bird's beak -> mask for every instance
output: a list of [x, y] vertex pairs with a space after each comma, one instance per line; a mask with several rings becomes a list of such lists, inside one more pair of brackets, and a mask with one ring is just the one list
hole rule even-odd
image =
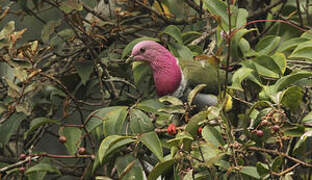
[[133, 55], [131, 55], [126, 59], [125, 63], [129, 63], [133, 62]]

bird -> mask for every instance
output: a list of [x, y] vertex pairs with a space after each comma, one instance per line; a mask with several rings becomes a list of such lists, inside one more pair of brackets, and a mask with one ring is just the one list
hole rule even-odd
[[[157, 42], [150, 40], [145, 40], [137, 43], [133, 48], [130, 56], [129, 57], [130, 61], [139, 61], [147, 63], [151, 67], [152, 73], [157, 95], [160, 97], [169, 95], [186, 100], [187, 96], [190, 92], [192, 88], [199, 84], [206, 84], [207, 86], [206, 91], [209, 93], [217, 93], [219, 88], [218, 87], [218, 83], [225, 83], [225, 71], [220, 69], [218, 73], [217, 68], [212, 65], [208, 63], [204, 65], [198, 61], [192, 60], [177, 59], [169, 50]], [[218, 104], [218, 97], [212, 94], [197, 93], [192, 103], [200, 109], [209, 106], [214, 106]]]

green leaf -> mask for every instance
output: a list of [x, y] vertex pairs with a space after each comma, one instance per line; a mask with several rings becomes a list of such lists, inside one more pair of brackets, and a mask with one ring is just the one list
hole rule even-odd
[[155, 99], [151, 99], [145, 100], [137, 104], [136, 107], [137, 108], [147, 112], [151, 112], [156, 113], [160, 108], [164, 107], [164, 104], [161, 103], [158, 98], [153, 98]]
[[60, 125], [60, 122], [56, 120], [54, 120], [44, 117], [40, 117], [33, 119], [30, 123], [30, 127], [26, 132], [24, 135], [24, 139], [26, 139], [33, 131], [42, 126], [48, 123], [50, 123]]
[[257, 162], [256, 167], [257, 167], [257, 171], [260, 176], [263, 177], [269, 174], [270, 172], [268, 165], [260, 162]]
[[289, 39], [285, 41], [282, 41], [278, 49], [277, 50], [278, 52], [282, 52], [286, 51], [291, 50], [297, 47], [298, 45], [307, 41], [309, 41], [309, 39], [300, 37], [296, 37], [296, 38]]
[[128, 112], [128, 107], [126, 106], [110, 106], [112, 107], [107, 107], [99, 109], [90, 114], [88, 118], [86, 119], [89, 119], [87, 124], [86, 127], [88, 131], [89, 132], [90, 132], [100, 125], [103, 124], [104, 136], [107, 136], [115, 134], [122, 134], [124, 131], [124, 125]]
[[124, 140], [127, 140], [125, 144], [121, 144], [123, 145], [127, 145], [126, 144], [136, 141], [130, 138], [132, 137], [127, 136], [113, 135], [112, 135], [103, 139], [103, 140], [100, 145], [98, 152], [98, 157], [101, 164], [106, 155], [108, 155], [108, 152], [113, 150], [111, 150], [111, 149], [113, 145]]
[[183, 44], [187, 44], [191, 42], [197, 38], [201, 36], [201, 33], [200, 33], [196, 31], [188, 31], [184, 33], [182, 33]]
[[156, 180], [159, 176], [163, 174], [171, 168], [175, 162], [175, 159], [171, 159], [161, 162], [157, 163], [155, 167], [153, 168], [148, 177], [148, 180]]
[[6, 47], [11, 46], [9, 45], [13, 42], [10, 39], [10, 35], [12, 34], [15, 29], [15, 22], [13, 21], [11, 21], [7, 23], [1, 31], [0, 34], [0, 48]]
[[310, 131], [305, 132], [299, 139], [296, 144], [294, 148], [294, 154], [299, 155], [301, 154], [302, 155], [306, 149], [310, 149], [310, 148], [309, 144], [312, 136], [312, 130], [308, 130]]
[[302, 119], [302, 123], [312, 125], [312, 112], [310, 112]]
[[61, 25], [62, 21], [60, 20], [56, 21], [50, 21], [45, 25], [44, 26], [41, 32], [41, 38], [44, 43], [49, 43], [50, 37], [55, 31], [56, 28]]
[[272, 87], [274, 90], [274, 92], [277, 92], [282, 90], [297, 82], [299, 80], [312, 76], [312, 73], [310, 72], [301, 71], [301, 72], [294, 73], [283, 77], [278, 80]]
[[275, 50], [276, 50], [279, 44], [281, 38], [278, 36], [273, 35], [269, 35], [267, 36], [266, 36], [259, 41], [256, 46], [255, 49], [258, 53], [265, 55], [269, 55], [271, 53]]
[[250, 74], [252, 71], [253, 73], [253, 69], [248, 68], [244, 67], [241, 68], [234, 72], [232, 79], [232, 84], [229, 88], [235, 89], [238, 90], [243, 91], [242, 85], [241, 84], [243, 80], [247, 78]]
[[139, 139], [147, 148], [153, 152], [155, 156], [160, 160], [158, 161], [163, 161], [163, 155], [162, 146], [160, 140], [155, 132], [147, 132], [149, 133], [144, 133], [143, 135], [139, 137]]
[[281, 156], [277, 156], [273, 161], [272, 166], [271, 168], [273, 172], [279, 172], [281, 168], [283, 162], [283, 158]]
[[180, 99], [173, 96], [164, 96], [160, 98], [159, 97], [159, 101], [162, 103], [166, 102], [176, 106], [183, 106], [183, 103]]
[[[131, 154], [126, 154], [128, 155], [122, 156], [117, 158], [115, 162], [115, 167], [117, 170], [119, 177], [119, 178], [117, 179], [126, 180], [143, 180], [144, 178], [143, 169], [141, 165], [140, 164], [139, 160], [135, 159]], [[123, 176], [124, 177], [120, 177], [122, 174]]]
[[237, 12], [236, 21], [236, 26], [234, 27], [239, 28], [240, 28], [246, 25], [247, 23], [248, 12], [247, 10], [243, 8], [239, 8]]
[[303, 135], [304, 135], [305, 131], [305, 130], [304, 126], [300, 125], [296, 125], [296, 126], [288, 128], [285, 128], [284, 133], [285, 136], [295, 137], [299, 137]]
[[193, 54], [191, 50], [186, 46], [175, 43], [168, 43], [168, 47], [171, 52], [177, 57], [180, 59], [187, 60], [193, 60]]
[[132, 50], [135, 45], [140, 42], [146, 40], [158, 41], [160, 40], [156, 38], [146, 37], [142, 37], [137, 39], [136, 39], [130, 42], [124, 49], [122, 53], [121, 58], [124, 59]]
[[146, 93], [147, 95], [151, 92], [151, 88], [153, 88], [151, 82], [153, 82], [153, 79], [151, 67], [150, 68], [149, 64], [142, 62], [133, 62], [132, 67], [133, 76], [135, 84], [138, 90], [143, 91], [145, 95]]
[[257, 171], [257, 168], [253, 166], [245, 166], [240, 170], [240, 174], [241, 173], [245, 175], [249, 176], [256, 179], [260, 179], [260, 176]]
[[56, 168], [50, 164], [46, 163], [38, 163], [40, 164], [36, 164], [36, 165], [31, 167], [26, 170], [26, 174], [32, 173], [34, 172], [43, 171], [51, 173], [55, 173], [59, 175], [61, 175], [61, 172]]
[[256, 70], [258, 74], [267, 77], [278, 78], [281, 76], [281, 72], [280, 68], [276, 63], [273, 58], [269, 57], [271, 56], [262, 55], [257, 57], [252, 61], [252, 62], [255, 67]]
[[210, 0], [208, 1], [204, 1], [204, 5], [207, 6], [208, 10], [211, 14], [216, 15], [220, 17], [221, 17], [221, 21], [222, 25], [224, 25], [227, 27], [222, 27], [228, 29], [228, 15], [227, 6], [223, 1], [217, 0]]
[[79, 0], [67, 0], [62, 2], [61, 1], [60, 9], [66, 13], [67, 14], [75, 10], [80, 11], [84, 10], [83, 9], [83, 5], [82, 2], [77, 1]]
[[200, 127], [199, 123], [207, 119], [207, 114], [208, 112], [206, 111], [202, 111], [198, 113], [193, 116], [192, 117], [186, 125], [185, 130], [185, 131], [189, 132], [192, 136], [194, 139], [197, 135], [197, 132], [199, 127]]
[[191, 105], [193, 101], [196, 96], [202, 89], [206, 87], [206, 84], [201, 84], [197, 85], [195, 88], [194, 87], [188, 95], [187, 101], [189, 105]]
[[181, 31], [177, 26], [173, 25], [170, 25], [166, 27], [162, 32], [162, 34], [166, 34], [170, 36], [176, 40], [179, 44], [183, 44], [182, 35]]
[[148, 117], [145, 113], [138, 109], [131, 109], [130, 114], [129, 112], [130, 118], [130, 126], [132, 133], [139, 134], [137, 133], [142, 133], [152, 131], [154, 130], [154, 126], [152, 122], [152, 118]]
[[208, 126], [205, 126], [202, 130], [202, 135], [205, 141], [212, 147], [216, 149], [221, 146], [222, 147], [225, 143], [223, 139], [221, 134], [216, 128]]
[[236, 32], [235, 33], [232, 39], [232, 44], [231, 55], [232, 55], [234, 59], [241, 58], [240, 51], [240, 43], [243, 37], [243, 36], [252, 31], [253, 31], [257, 30], [253, 28], [254, 29], [241, 29]]
[[305, 32], [299, 37], [303, 38], [312, 39], [312, 31], [310, 30]]
[[[17, 130], [20, 125], [20, 124], [27, 116], [23, 113], [13, 113], [11, 116], [2, 123], [0, 125], [0, 142], [2, 145], [6, 145], [10, 139], [10, 138]], [[1, 119], [5, 117], [3, 115]]]
[[69, 154], [73, 155], [76, 154], [77, 151], [80, 146], [82, 138], [82, 132], [80, 128], [74, 127], [64, 127], [59, 129], [59, 135], [61, 136], [65, 136], [66, 138], [65, 146]]
[[83, 85], [87, 85], [86, 84], [89, 79], [89, 78], [93, 71], [93, 63], [88, 61], [84, 61], [86, 62], [75, 62], [74, 64], [77, 71], [80, 77], [83, 84]]
[[294, 59], [305, 59], [311, 61], [312, 61], [312, 56], [311, 52], [312, 50], [312, 46], [310, 47], [306, 47], [299, 49], [295, 49], [289, 57], [289, 58]]
[[194, 139], [188, 132], [184, 131], [184, 132], [179, 133], [175, 136], [176, 137], [167, 141], [167, 142], [169, 146], [182, 147], [183, 147], [184, 152], [185, 151], [187, 151], [191, 150], [191, 145], [194, 140]]
[[281, 104], [289, 108], [293, 111], [297, 110], [300, 106], [303, 98], [303, 92], [301, 88], [297, 86], [292, 86], [283, 91], [283, 92], [280, 99], [281, 99]]
[[285, 55], [282, 53], [276, 52], [275, 54], [271, 56], [271, 57], [278, 66], [279, 66], [281, 75], [283, 75], [285, 73], [287, 65], [287, 63]]

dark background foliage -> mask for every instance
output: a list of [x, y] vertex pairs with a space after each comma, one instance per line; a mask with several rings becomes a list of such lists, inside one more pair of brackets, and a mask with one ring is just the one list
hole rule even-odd
[[[311, 69], [312, 61], [311, 2], [307, 0], [130, 0], [81, 0], [17, 0], [13, 1], [1, 0], [0, 30], [0, 83], [0, 179], [156, 179], [160, 177], [167, 179], [311, 179], [312, 174], [311, 151], [312, 122], [311, 105]], [[177, 58], [196, 59], [227, 71], [230, 85], [219, 84], [222, 89], [218, 96], [219, 104], [199, 112], [193, 112], [191, 102], [193, 95], [202, 90], [203, 86], [196, 86], [185, 103], [173, 97], [156, 98], [150, 70], [145, 64], [136, 63], [130, 64], [124, 63], [136, 42], [148, 39], [158, 41], [168, 48]]]

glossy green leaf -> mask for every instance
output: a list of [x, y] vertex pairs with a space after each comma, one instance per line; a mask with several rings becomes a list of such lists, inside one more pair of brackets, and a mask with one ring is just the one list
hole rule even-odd
[[312, 124], [312, 112], [310, 112], [302, 119], [302, 123], [307, 124]]
[[275, 49], [276, 50], [280, 42], [281, 38], [278, 36], [273, 35], [269, 35], [265, 37], [260, 39], [260, 40], [257, 44], [255, 48], [255, 50], [259, 53], [264, 55], [268, 55], [272, 53]]
[[294, 37], [296, 38], [289, 39], [285, 41], [282, 41], [278, 49], [277, 50], [278, 52], [282, 52], [294, 49], [300, 44], [308, 41], [310, 39], [299, 37]]
[[306, 47], [299, 49], [294, 50], [290, 56], [289, 57], [289, 58], [294, 59], [303, 59], [307, 60], [312, 61], [312, 57], [311, 53], [312, 49], [312, 44], [311, 47]]
[[153, 82], [153, 79], [151, 67], [146, 63], [142, 62], [134, 62], [132, 66], [132, 69], [134, 81], [136, 86], [138, 90], [142, 91], [146, 94], [148, 95], [151, 91], [151, 90], [154, 86], [150, 83]]
[[153, 98], [155, 99], [151, 99], [145, 100], [137, 104], [136, 107], [137, 108], [147, 112], [152, 112], [156, 113], [158, 109], [159, 109], [165, 106], [161, 103], [158, 98]]
[[60, 122], [56, 120], [54, 120], [44, 117], [40, 117], [33, 119], [30, 123], [30, 127], [26, 132], [24, 135], [24, 139], [28, 137], [33, 131], [42, 126], [48, 123], [60, 125]]
[[299, 37], [303, 38], [312, 39], [312, 31], [310, 30], [305, 32]]
[[243, 91], [242, 85], [241, 84], [243, 80], [247, 78], [250, 74], [252, 71], [253, 73], [253, 69], [248, 68], [244, 67], [241, 68], [234, 72], [232, 79], [232, 84], [229, 88], [235, 89], [238, 90]]
[[75, 62], [74, 64], [79, 76], [81, 79], [82, 84], [85, 85], [86, 85], [86, 84], [89, 79], [89, 78], [93, 71], [93, 63], [91, 62], [85, 61], [87, 62]]
[[[232, 46], [231, 55], [233, 56], [234, 60], [238, 58], [241, 58], [242, 56], [241, 54], [240, 56], [240, 51], [241, 51], [240, 47], [240, 43], [244, 35], [245, 35], [250, 32], [257, 30], [253, 28], [254, 29], [248, 29], [242, 28], [244, 29], [241, 29], [236, 32], [235, 33], [232, 39]], [[244, 52], [246, 53], [245, 50]]]
[[177, 43], [168, 43], [168, 47], [171, 52], [177, 57], [180, 59], [187, 60], [193, 60], [193, 54], [192, 52], [187, 46], [181, 45]]
[[205, 141], [212, 147], [217, 149], [219, 146], [223, 146], [225, 143], [221, 134], [215, 127], [205, 126], [202, 130], [202, 135]]
[[171, 146], [179, 147], [183, 147], [183, 150], [188, 151], [192, 148], [191, 147], [192, 142], [194, 139], [189, 133], [185, 131], [185, 132], [178, 133], [174, 138], [167, 141], [168, 145]]
[[278, 80], [272, 87], [276, 93], [277, 92], [280, 91], [288, 87], [293, 84], [299, 80], [310, 77], [312, 76], [312, 73], [310, 72], [306, 72], [302, 71], [300, 72], [294, 73], [283, 77]]
[[27, 174], [40, 171], [43, 171], [51, 173], [55, 173], [59, 175], [61, 175], [61, 172], [55, 167], [50, 164], [46, 163], [40, 163], [38, 164], [37, 164], [27, 169], [25, 173]]
[[140, 42], [146, 40], [158, 41], [160, 40], [156, 38], [146, 37], [140, 37], [142, 38], [138, 38], [130, 42], [123, 50], [121, 57], [123, 59], [130, 53], [135, 45]]
[[196, 31], [189, 31], [182, 33], [183, 44], [187, 44], [191, 42], [197, 38], [200, 37], [201, 33], [200, 33]]
[[160, 140], [158, 136], [155, 132], [147, 132], [149, 133], [145, 133], [139, 137], [140, 142], [142, 142], [149, 150], [153, 152], [155, 156], [160, 160], [158, 161], [163, 161], [163, 155], [162, 146]]
[[308, 130], [310, 131], [305, 132], [299, 139], [295, 145], [294, 150], [294, 154], [298, 155], [303, 154], [304, 150], [309, 149], [310, 149], [310, 146], [309, 145], [311, 141], [312, 134], [312, 130]]
[[69, 154], [73, 155], [76, 154], [77, 151], [80, 146], [82, 139], [82, 132], [80, 128], [74, 127], [63, 127], [59, 129], [59, 135], [61, 136], [65, 136], [66, 138], [66, 142], [64, 144]]
[[285, 128], [284, 131], [284, 135], [287, 136], [294, 137], [298, 137], [302, 136], [305, 132], [305, 128], [304, 127], [300, 125], [296, 125], [296, 126], [288, 128]]
[[280, 72], [282, 76], [284, 74], [286, 70], [287, 64], [286, 56], [282, 53], [276, 52], [275, 54], [271, 56], [271, 57], [278, 66], [280, 68]]
[[[98, 152], [99, 163], [100, 162], [101, 164], [103, 160], [108, 153], [106, 152], [111, 151], [110, 148], [115, 144], [124, 140], [127, 140], [126, 144], [129, 143], [133, 142], [135, 141], [128, 136], [112, 135], [103, 139], [103, 140], [100, 145]], [[125, 145], [124, 143], [123, 145]]]
[[278, 78], [281, 76], [281, 72], [280, 68], [276, 63], [273, 58], [269, 57], [271, 56], [262, 55], [257, 57], [251, 62], [253, 63], [258, 74], [267, 77]]
[[236, 20], [236, 24], [235, 26], [236, 28], [240, 28], [246, 25], [247, 23], [248, 12], [247, 10], [243, 8], [239, 8], [237, 12]]
[[124, 126], [124, 123], [126, 119], [128, 111], [128, 107], [126, 106], [110, 106], [112, 107], [107, 107], [99, 109], [91, 113], [87, 119], [89, 119], [87, 124], [86, 127], [89, 132], [93, 131], [94, 129], [95, 128], [102, 124], [103, 124], [104, 131], [104, 135], [106, 136], [116, 134], [122, 134]]
[[170, 36], [176, 40], [179, 44], [183, 44], [182, 35], [181, 31], [177, 26], [173, 25], [170, 25], [166, 27], [162, 32], [162, 34], [166, 34]]
[[281, 166], [283, 162], [283, 158], [280, 156], [276, 156], [278, 157], [274, 158], [271, 169], [273, 172], [279, 172], [281, 168]]
[[[13, 113], [10, 117], [0, 124], [0, 142], [2, 145], [6, 145], [10, 139], [13, 134], [16, 133], [17, 130], [20, 125], [20, 124], [27, 116], [23, 113]], [[4, 119], [4, 116], [2, 116], [1, 121], [3, 117]]]
[[227, 27], [222, 27], [228, 29], [228, 17], [227, 4], [226, 6], [225, 2], [218, 0], [210, 0], [208, 1], [204, 1], [204, 5], [208, 8], [208, 10], [211, 14], [219, 16], [221, 19], [221, 23]]
[[245, 166], [240, 170], [240, 174], [241, 173], [248, 176], [256, 179], [260, 179], [260, 176], [257, 171], [257, 168], [253, 166]]
[[118, 157], [115, 162], [115, 167], [117, 170], [119, 177], [119, 179], [124, 180], [131, 180], [129, 179], [138, 180], [143, 180], [144, 178], [144, 172], [142, 167], [138, 159], [136, 159], [130, 154], [126, 154], [128, 155]]
[[160, 175], [164, 174], [164, 172], [168, 171], [173, 165], [175, 163], [175, 159], [171, 159], [161, 162], [157, 163], [155, 167], [153, 168], [148, 177], [148, 180], [156, 180]]
[[183, 106], [183, 102], [179, 99], [173, 96], [164, 96], [160, 98], [159, 97], [159, 101], [163, 103], [166, 102], [167, 102], [173, 105], [178, 106]]
[[152, 122], [153, 119], [147, 116], [145, 113], [138, 109], [131, 109], [130, 113], [129, 111], [130, 119], [130, 128], [132, 132], [133, 133], [137, 134], [138, 133], [142, 133], [152, 131], [154, 130], [154, 126]]
[[297, 110], [300, 106], [302, 102], [303, 98], [303, 92], [301, 88], [297, 86], [292, 86], [283, 91], [283, 92], [280, 98], [281, 100], [281, 104], [289, 108], [293, 111]]
[[260, 162], [257, 162], [256, 166], [258, 174], [262, 177], [263, 177], [269, 174], [270, 172], [268, 165]]
[[199, 123], [207, 119], [207, 113], [209, 112], [203, 111], [202, 111], [198, 113], [193, 116], [192, 117], [187, 124], [185, 128], [185, 131], [189, 132], [192, 136], [194, 139], [197, 135], [197, 133], [199, 126], [200, 128], [200, 124]]

